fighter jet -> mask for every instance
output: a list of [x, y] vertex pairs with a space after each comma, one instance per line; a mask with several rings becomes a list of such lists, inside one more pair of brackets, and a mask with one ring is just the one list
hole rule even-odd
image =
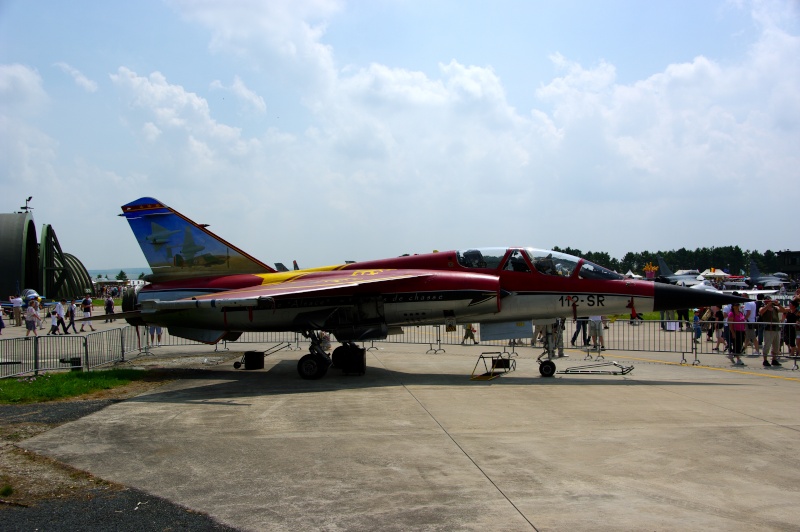
[[769, 275], [762, 274], [755, 261], [751, 259], [750, 264], [750, 277], [746, 280], [750, 286], [775, 287], [780, 288], [788, 279], [777, 274]]
[[[135, 235], [147, 230], [150, 217], [169, 218], [172, 226], [202, 234], [208, 250], [218, 256], [224, 248], [228, 258], [225, 265], [212, 265], [187, 268], [155, 264], [145, 286], [125, 296], [122, 317], [134, 325], [159, 325], [167, 327], [172, 335], [203, 342], [234, 341], [245, 331], [295, 331], [310, 340], [310, 352], [298, 360], [297, 371], [303, 379], [321, 379], [332, 365], [362, 375], [366, 370], [366, 351], [355, 343], [383, 338], [408, 326], [443, 324], [450, 327], [466, 323], [480, 323], [482, 328], [500, 330], [504, 326], [526, 320], [596, 314], [627, 314], [632, 307], [642, 312], [706, 306], [746, 300], [735, 296], [624, 278], [613, 271], [574, 255], [528, 247], [469, 248], [281, 272], [280, 273], [155, 199], [141, 198], [121, 207]], [[341, 344], [330, 356], [325, 352], [323, 333], [332, 334]], [[556, 368], [552, 360], [543, 360], [538, 367], [542, 376], [553, 376]]]
[[656, 281], [673, 284], [680, 286], [691, 286], [699, 283], [704, 280], [697, 270], [690, 272], [676, 274], [669, 268], [661, 256], [658, 256], [657, 259], [659, 267], [659, 275], [656, 279]]

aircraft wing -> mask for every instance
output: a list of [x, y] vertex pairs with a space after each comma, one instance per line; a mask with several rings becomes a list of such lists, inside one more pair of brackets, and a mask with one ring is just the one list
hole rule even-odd
[[298, 276], [286, 281], [238, 289], [171, 301], [162, 301], [158, 300], [142, 301], [142, 310], [172, 310], [198, 308], [245, 307], [256, 307], [259, 301], [301, 294], [313, 294], [337, 289], [352, 288], [369, 284], [393, 284], [397, 282], [428, 277], [433, 274], [425, 271], [381, 270], [344, 270], [340, 271], [319, 272]]
[[771, 295], [777, 293], [778, 289], [766, 290], [745, 290], [741, 289], [735, 290], [730, 290], [726, 289], [726, 290], [721, 291], [726, 294], [731, 294], [735, 292], [739, 294], [745, 294], [749, 296], [754, 295], [758, 295], [762, 294], [767, 295]]

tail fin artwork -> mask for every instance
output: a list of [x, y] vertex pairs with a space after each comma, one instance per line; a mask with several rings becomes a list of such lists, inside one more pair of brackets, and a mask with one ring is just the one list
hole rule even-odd
[[671, 276], [675, 274], [672, 271], [667, 265], [661, 256], [658, 256], [657, 258], [659, 270], [659, 276]]
[[209, 231], [205, 226], [198, 224], [153, 198], [144, 197], [122, 206], [123, 216], [126, 218], [152, 271], [146, 279], [153, 282], [192, 277], [198, 277], [225, 274], [253, 274], [274, 272], [275, 270]]

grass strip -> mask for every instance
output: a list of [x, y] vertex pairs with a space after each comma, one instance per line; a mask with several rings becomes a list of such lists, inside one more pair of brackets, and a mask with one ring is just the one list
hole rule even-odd
[[110, 369], [97, 371], [85, 372], [50, 373], [13, 378], [0, 379], [0, 404], [17, 404], [49, 401], [77, 396], [99, 390], [110, 389], [128, 384], [133, 381], [145, 379], [147, 371], [130, 369]]

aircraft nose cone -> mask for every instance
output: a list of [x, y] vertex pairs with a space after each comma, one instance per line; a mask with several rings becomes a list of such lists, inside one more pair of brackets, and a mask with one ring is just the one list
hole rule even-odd
[[654, 290], [654, 311], [673, 310], [701, 307], [716, 305], [722, 306], [731, 303], [742, 303], [748, 301], [747, 298], [704, 290], [698, 290], [660, 283], [655, 283]]

